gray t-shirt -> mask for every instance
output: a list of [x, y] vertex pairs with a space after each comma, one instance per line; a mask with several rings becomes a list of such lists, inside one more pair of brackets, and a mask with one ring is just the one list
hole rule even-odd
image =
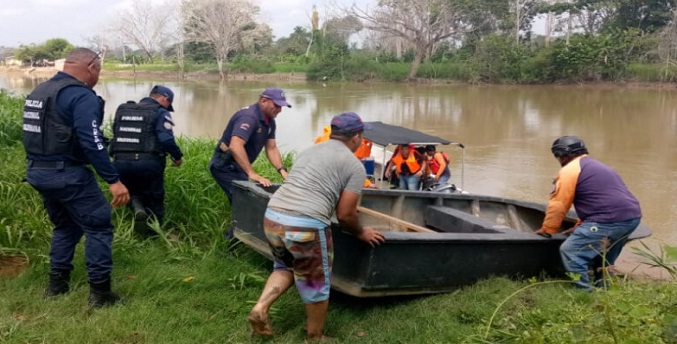
[[275, 192], [268, 205], [269, 206], [299, 213], [306, 216], [316, 219], [328, 224], [335, 211], [341, 192], [345, 190], [360, 194], [366, 177], [364, 166], [360, 162], [344, 143], [331, 139], [322, 143], [314, 145], [300, 153], [282, 186]]

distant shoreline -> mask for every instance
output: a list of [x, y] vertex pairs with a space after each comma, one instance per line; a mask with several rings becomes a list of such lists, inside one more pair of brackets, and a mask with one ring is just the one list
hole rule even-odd
[[[101, 78], [158, 78], [166, 80], [220, 80], [220, 76], [218, 73], [196, 72], [191, 72], [185, 73], [183, 79], [179, 78], [179, 73], [170, 71], [140, 71], [120, 70], [108, 71], [104, 69], [101, 72]], [[306, 82], [306, 77], [304, 73], [273, 73], [267, 74], [245, 73], [227, 73], [227, 81], [265, 81]], [[58, 70], [54, 67], [32, 67], [0, 66], [0, 73], [17, 75], [21, 74], [27, 77], [44, 78], [48, 78], [54, 75]]]
[[[494, 85], [499, 86], [534, 87], [551, 86], [612, 89], [616, 88], [625, 89], [677, 89], [677, 83], [665, 82], [635, 81], [596, 81], [569, 83], [529, 84], [489, 84], [485, 83], [473, 84], [455, 80], [441, 79], [419, 79], [413, 83], [430, 84], [462, 84], [478, 86]], [[179, 73], [174, 71], [150, 71], [110, 70], [102, 69], [101, 78], [137, 78], [171, 80], [220, 80], [220, 74], [202, 71], [185, 73], [183, 79], [179, 78]], [[295, 83], [307, 82], [305, 73], [238, 73], [232, 72], [227, 74], [227, 81], [269, 81]], [[48, 78], [54, 75], [58, 70], [54, 67], [32, 67], [0, 66], [0, 74], [21, 74], [26, 77], [43, 78]], [[402, 83], [404, 82], [371, 80], [366, 83]]]

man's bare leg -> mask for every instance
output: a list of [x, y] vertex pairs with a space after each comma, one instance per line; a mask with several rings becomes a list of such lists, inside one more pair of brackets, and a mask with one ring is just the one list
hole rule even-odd
[[281, 270], [276, 270], [271, 273], [268, 279], [261, 295], [258, 301], [249, 314], [247, 318], [251, 325], [253, 333], [266, 336], [272, 336], [273, 334], [272, 327], [268, 319], [268, 314], [271, 306], [284, 292], [292, 286], [294, 282], [293, 273], [289, 271]]
[[307, 317], [307, 340], [312, 341], [322, 340], [324, 336], [324, 326], [327, 314], [328, 304], [328, 300], [319, 302], [307, 304], [305, 306]]

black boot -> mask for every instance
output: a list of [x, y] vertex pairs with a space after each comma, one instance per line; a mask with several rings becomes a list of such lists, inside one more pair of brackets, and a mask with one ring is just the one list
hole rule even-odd
[[51, 271], [49, 277], [49, 283], [47, 288], [45, 291], [45, 296], [52, 297], [64, 294], [70, 291], [69, 282], [70, 284], [70, 271], [67, 270]]
[[88, 299], [89, 306], [92, 308], [100, 308], [114, 304], [120, 300], [119, 296], [111, 291], [111, 283], [110, 278], [101, 282], [94, 283], [90, 281], [90, 293]]
[[140, 222], [146, 222], [148, 219], [149, 215], [145, 207], [142, 202], [139, 198], [133, 198], [130, 202], [131, 207], [134, 215], [135, 221]]

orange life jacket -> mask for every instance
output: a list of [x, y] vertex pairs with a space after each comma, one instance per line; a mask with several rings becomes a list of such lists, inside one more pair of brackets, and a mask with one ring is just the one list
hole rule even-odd
[[450, 162], [450, 159], [446, 153], [444, 152], [436, 152], [434, 156], [429, 158], [429, 163], [430, 169], [433, 174], [437, 174], [438, 170], [439, 172], [440, 165], [439, 163], [435, 157], [436, 154], [442, 154], [443, 158], [447, 165], [447, 167]]
[[[364, 138], [361, 145], [354, 153], [357, 158], [361, 160], [365, 158], [370, 157], [371, 155], [372, 142]], [[315, 139], [314, 143], [317, 144], [326, 141], [330, 139], [331, 131], [331, 126], [323, 126], [323, 133]]]
[[366, 139], [363, 139], [361, 145], [354, 153], [357, 158], [361, 160], [370, 157], [371, 155], [372, 142]]
[[[368, 140], [363, 139], [361, 146], [354, 153], [357, 158], [361, 160], [370, 156], [371, 154], [372, 142]], [[331, 131], [331, 126], [323, 126], [323, 133], [315, 139], [314, 143], [317, 144], [326, 141], [330, 139]], [[372, 187], [374, 184], [367, 178], [362, 186], [365, 188]]]
[[409, 154], [409, 155], [405, 160], [402, 156], [401, 152], [393, 156], [392, 160], [396, 167], [398, 175], [402, 173], [402, 164], [406, 163], [411, 174], [415, 174], [421, 169], [421, 165], [416, 158], [416, 155], [419, 153], [412, 149]]
[[316, 138], [314, 142], [315, 144], [327, 141], [328, 140], [329, 140], [331, 132], [331, 127], [327, 125], [328, 126], [324, 126], [322, 134]]

